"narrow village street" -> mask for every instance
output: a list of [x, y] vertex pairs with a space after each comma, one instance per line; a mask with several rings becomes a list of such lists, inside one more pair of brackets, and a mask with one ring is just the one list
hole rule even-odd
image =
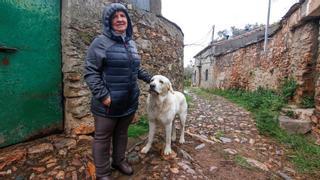
[[[6, 0], [0, 2], [1, 29], [0, 34], [0, 180], [95, 180], [95, 167], [92, 152], [95, 127], [101, 127], [101, 139], [96, 131], [96, 139], [105, 140], [114, 131], [115, 157], [122, 157], [125, 148], [117, 142], [123, 142], [123, 130], [128, 124], [133, 112], [132, 123], [129, 128], [129, 137], [126, 156], [134, 171], [133, 176], [127, 176], [112, 168], [112, 177], [117, 180], [292, 180], [320, 180], [320, 0], [292, 0], [238, 1], [180, 1], [158, 0], [114, 0], [30, 1]], [[184, 144], [179, 144], [180, 122], [176, 116], [177, 140], [171, 143], [173, 152], [169, 155], [164, 155], [165, 138], [164, 127], [158, 126], [152, 147], [146, 154], [140, 152], [147, 142], [147, 98], [150, 91], [160, 96], [164, 93], [158, 90], [157, 83], [162, 84], [160, 89], [184, 91], [189, 103]], [[172, 99], [179, 100], [182, 96], [175, 98], [166, 98], [156, 114], [165, 117], [170, 116], [169, 105], [177, 106]], [[154, 85], [156, 75], [162, 75], [169, 79], [170, 83], [160, 80]], [[94, 120], [93, 115], [107, 117], [114, 122]], [[106, 152], [97, 144], [97, 154]], [[127, 122], [115, 122], [120, 119], [127, 119]], [[236, 104], [221, 96], [233, 99]], [[219, 92], [222, 96], [212, 95]]]
[[[169, 156], [162, 155], [164, 138], [162, 133], [157, 133], [152, 149], [145, 155], [139, 152], [146, 142], [146, 136], [135, 139], [130, 139], [128, 150], [128, 160], [134, 166], [135, 174], [130, 177], [122, 175], [117, 171], [113, 171], [113, 176], [117, 179], [226, 179], [234, 180], [241, 179], [316, 179], [314, 175], [299, 174], [288, 160], [287, 150], [268, 138], [260, 135], [249, 112], [218, 96], [200, 97], [189, 91], [191, 98], [187, 126], [186, 143], [181, 145], [176, 142], [172, 143], [174, 153]], [[77, 137], [66, 137], [62, 135], [54, 135], [40, 139], [0, 149], [0, 179], [13, 179], [17, 180], [30, 179], [93, 179], [94, 169], [91, 150], [92, 136], [84, 135]]]

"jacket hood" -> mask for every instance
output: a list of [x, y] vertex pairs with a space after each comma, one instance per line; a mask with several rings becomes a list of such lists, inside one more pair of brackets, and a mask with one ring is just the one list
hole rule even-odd
[[132, 37], [132, 31], [133, 33], [131, 20], [129, 16], [128, 11], [125, 6], [119, 3], [112, 3], [104, 8], [103, 13], [102, 19], [103, 25], [103, 34], [108, 37], [116, 41], [120, 41], [123, 39], [119, 36], [117, 36], [112, 32], [111, 23], [111, 16], [117, 11], [123, 11], [125, 14], [127, 18], [128, 24], [128, 28], [127, 26], [125, 41], [129, 41]]

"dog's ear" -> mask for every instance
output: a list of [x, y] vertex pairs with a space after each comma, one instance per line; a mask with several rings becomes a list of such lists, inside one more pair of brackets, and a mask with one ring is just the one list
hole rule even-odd
[[168, 92], [169, 91], [174, 94], [174, 93], [171, 82], [168, 82], [167, 84], [168, 88]]

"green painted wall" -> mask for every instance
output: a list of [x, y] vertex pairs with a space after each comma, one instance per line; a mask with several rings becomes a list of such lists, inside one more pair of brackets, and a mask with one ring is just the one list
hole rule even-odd
[[[41, 134], [45, 134], [58, 129], [62, 130], [63, 126], [62, 99], [62, 81], [61, 62], [60, 27], [60, 1], [44, 0], [5, 0], [0, 2], [0, 146], [1, 147], [23, 141]], [[3, 46], [12, 47], [19, 49], [14, 53], [8, 53], [1, 50]]]

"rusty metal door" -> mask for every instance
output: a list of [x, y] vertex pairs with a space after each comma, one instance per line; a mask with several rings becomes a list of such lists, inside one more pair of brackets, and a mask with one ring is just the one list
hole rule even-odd
[[6, 0], [0, 2], [0, 147], [6, 146], [27, 140], [53, 131], [62, 130], [63, 126], [62, 99], [62, 87], [61, 56], [60, 33], [60, 1], [34, 0]]

